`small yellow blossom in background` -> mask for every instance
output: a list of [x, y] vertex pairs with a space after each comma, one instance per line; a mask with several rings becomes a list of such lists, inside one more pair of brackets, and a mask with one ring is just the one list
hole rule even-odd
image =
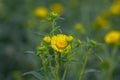
[[120, 40], [120, 31], [112, 31], [108, 33], [107, 33], [104, 38], [105, 42], [109, 44], [112, 43], [118, 43]]
[[72, 49], [70, 48], [72, 47], [70, 43], [67, 41], [72, 41], [73, 39], [73, 37], [72, 36], [68, 36], [63, 34], [58, 34], [54, 36], [51, 38], [51, 47], [55, 50], [62, 53], [65, 52], [67, 52]]
[[34, 14], [36, 17], [42, 18], [46, 18], [48, 14], [48, 12], [47, 8], [43, 7], [39, 7], [35, 9]]
[[43, 39], [43, 41], [47, 42], [45, 43], [50, 43], [51, 42], [51, 38], [49, 36], [45, 36]]
[[95, 24], [101, 28], [104, 29], [108, 29], [110, 27], [110, 23], [107, 21], [109, 20], [107, 20], [103, 17], [102, 16], [98, 16], [95, 21]]
[[120, 0], [116, 0], [110, 8], [110, 12], [115, 15], [119, 15], [120, 13]]
[[84, 32], [85, 34], [85, 30], [82, 24], [80, 23], [76, 23], [75, 25], [75, 29], [79, 31], [79, 32], [83, 34]]
[[59, 3], [55, 3], [51, 5], [51, 10], [56, 13], [61, 14], [63, 11], [63, 6]]

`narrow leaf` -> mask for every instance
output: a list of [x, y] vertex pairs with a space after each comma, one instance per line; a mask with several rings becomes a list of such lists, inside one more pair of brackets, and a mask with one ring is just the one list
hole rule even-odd
[[41, 74], [35, 71], [31, 71], [29, 72], [23, 73], [23, 76], [29, 75], [33, 75], [35, 77], [40, 80], [44, 80], [44, 77], [41, 75], [39, 75]]

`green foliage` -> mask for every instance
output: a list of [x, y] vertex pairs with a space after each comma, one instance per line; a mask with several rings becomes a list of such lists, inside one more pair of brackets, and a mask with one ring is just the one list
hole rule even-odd
[[[58, 80], [120, 80], [120, 69], [119, 65], [120, 61], [119, 53], [120, 53], [119, 47], [120, 39], [117, 39], [115, 34], [110, 38], [108, 38], [110, 42], [113, 42], [112, 44], [106, 43], [105, 36], [110, 37], [106, 35], [106, 34], [112, 31], [120, 32], [120, 0], [76, 0], [32, 0], [0, 0], [0, 80]], [[52, 47], [51, 43], [47, 43], [42, 39], [46, 36], [50, 36], [50, 39], [58, 34], [64, 34], [67, 36], [73, 36], [73, 41], [67, 43], [73, 48], [66, 48], [65, 50], [61, 51]], [[36, 9], [40, 7], [46, 9], [48, 13], [38, 10], [37, 16], [34, 14]], [[62, 42], [63, 45], [61, 46], [61, 42], [56, 44], [60, 49], [67, 45]], [[39, 13], [42, 14], [42, 18], [38, 17]], [[114, 40], [118, 42], [114, 44]]]

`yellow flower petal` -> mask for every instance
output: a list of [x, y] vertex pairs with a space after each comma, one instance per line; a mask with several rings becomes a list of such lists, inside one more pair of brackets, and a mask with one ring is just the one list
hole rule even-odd
[[63, 52], [67, 52], [71, 50], [71, 44], [67, 41], [72, 41], [73, 39], [73, 37], [72, 36], [68, 36], [63, 34], [57, 34], [59, 35], [54, 35], [51, 39], [51, 47], [55, 50], [62, 53]]
[[118, 43], [120, 40], [120, 32], [118, 31], [112, 31], [108, 33], [107, 33], [104, 38], [105, 42], [109, 44], [110, 43]]

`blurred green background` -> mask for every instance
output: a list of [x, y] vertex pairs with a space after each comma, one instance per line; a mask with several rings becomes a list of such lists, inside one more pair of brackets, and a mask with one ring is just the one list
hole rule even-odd
[[[57, 3], [62, 7], [61, 17], [65, 19], [57, 21], [57, 25], [61, 26], [63, 33], [68, 34], [74, 35], [75, 37], [79, 38], [84, 41], [88, 38], [93, 39], [101, 43], [105, 43], [104, 41], [104, 37], [106, 33], [112, 30], [116, 30], [120, 31], [120, 7], [118, 6], [114, 8], [115, 3], [116, 5], [120, 5], [119, 0], [0, 0], [0, 80], [37, 80], [32, 75], [24, 76], [26, 77], [21, 77], [24, 72], [35, 70], [39, 70], [40, 65], [39, 64], [38, 58], [32, 55], [34, 54], [26, 54], [26, 51], [35, 51], [40, 42], [41, 36], [37, 35], [36, 32], [44, 33], [48, 33], [51, 29], [50, 24], [48, 23], [41, 22], [41, 19], [37, 18], [34, 14], [34, 10], [38, 7], [44, 7], [48, 9], [50, 11], [52, 5]], [[97, 52], [98, 53], [102, 56], [108, 56], [112, 49], [110, 45], [105, 44], [101, 49], [101, 46]], [[120, 80], [120, 65], [116, 65], [118, 66], [115, 69], [114, 76], [113, 80]], [[85, 80], [100, 80], [98, 76], [99, 74], [94, 73], [86, 76]], [[92, 59], [91, 59], [89, 64], [88, 67], [92, 67], [94, 68], [98, 67], [96, 65], [98, 64], [94, 58]], [[78, 80], [75, 77], [74, 73], [68, 75], [72, 78], [69, 80]], [[117, 62], [120, 63], [120, 57], [119, 57]], [[120, 50], [119, 50], [117, 55], [119, 56]], [[77, 69], [73, 71], [76, 73]], [[73, 69], [76, 69], [75, 65]], [[93, 65], [89, 65], [92, 63]], [[106, 79], [101, 79], [104, 80]]]

